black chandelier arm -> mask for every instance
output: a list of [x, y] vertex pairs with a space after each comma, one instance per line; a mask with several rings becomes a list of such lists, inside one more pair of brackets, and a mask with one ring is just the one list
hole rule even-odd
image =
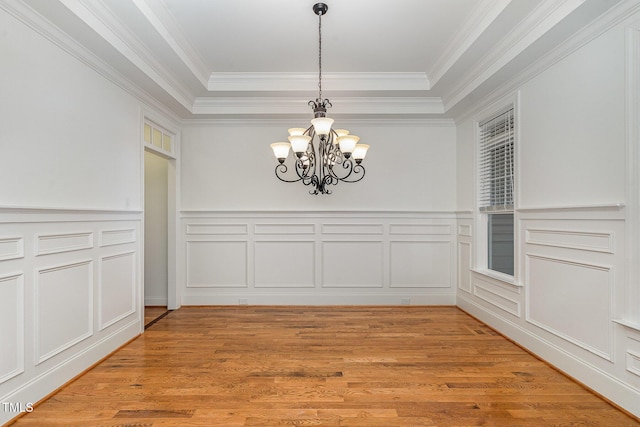
[[335, 167], [330, 167], [331, 174], [339, 181], [349, 183], [353, 183], [361, 181], [364, 177], [366, 172], [365, 168], [360, 164], [355, 163], [349, 159], [345, 159], [342, 164], [342, 169], [344, 169], [348, 172], [345, 175], [341, 176], [336, 173]]
[[275, 170], [275, 174], [277, 178], [284, 182], [292, 183], [300, 181], [304, 178], [300, 176], [296, 179], [287, 179], [284, 177], [288, 170], [288, 167], [283, 163], [276, 165]]

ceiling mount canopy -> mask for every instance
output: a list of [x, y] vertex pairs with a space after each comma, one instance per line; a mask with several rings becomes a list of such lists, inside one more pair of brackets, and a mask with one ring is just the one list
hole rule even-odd
[[[318, 50], [318, 97], [307, 104], [313, 108], [313, 118], [308, 128], [289, 128], [288, 142], [277, 142], [270, 145], [279, 164], [275, 168], [276, 177], [285, 182], [301, 182], [312, 187], [309, 194], [331, 194], [330, 185], [336, 185], [340, 182], [347, 182], [351, 183], [361, 181], [365, 174], [365, 169], [361, 164], [366, 155], [369, 146], [365, 144], [360, 144], [358, 136], [350, 135], [348, 130], [332, 128], [334, 120], [326, 116], [326, 110], [333, 106], [329, 100], [322, 97], [322, 16], [328, 12], [328, 6], [323, 3], [318, 3], [313, 6], [313, 11], [318, 17], [318, 31], [319, 35]], [[285, 163], [288, 157], [290, 150], [294, 152], [293, 161], [293, 169], [295, 173], [288, 174], [289, 168]]]

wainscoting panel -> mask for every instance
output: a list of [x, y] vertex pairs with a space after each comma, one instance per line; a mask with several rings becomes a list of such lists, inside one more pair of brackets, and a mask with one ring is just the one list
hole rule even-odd
[[236, 241], [188, 241], [187, 246], [187, 287], [247, 287], [248, 249], [248, 242]]
[[[0, 394], [5, 402], [36, 402], [142, 332], [142, 274], [139, 236], [142, 217], [141, 212], [0, 208], [0, 347]], [[18, 414], [0, 410], [0, 424], [4, 424]]]
[[2, 352], [0, 356], [0, 384], [20, 374], [24, 371], [24, 275], [20, 273], [13, 275], [0, 277], [0, 341], [2, 344]]
[[467, 242], [458, 241], [458, 288], [466, 292], [471, 292], [471, 244]]
[[456, 217], [454, 212], [248, 212], [182, 211], [181, 223], [184, 265], [178, 267], [185, 277], [181, 300], [184, 305], [215, 304], [403, 304], [455, 304], [457, 254], [455, 241]]
[[384, 279], [383, 274], [383, 241], [323, 241], [322, 246], [322, 287], [371, 287], [375, 288], [383, 286]]
[[391, 287], [415, 287], [448, 288], [452, 287], [451, 262], [453, 258], [451, 254], [451, 242], [413, 241], [390, 241], [390, 261]]
[[125, 244], [130, 243], [134, 243], [136, 240], [136, 230], [132, 228], [131, 229], [109, 230], [101, 230], [100, 235], [100, 247], [108, 246]]
[[24, 256], [24, 239], [21, 237], [6, 237], [4, 238], [0, 238], [0, 261], [23, 258]]
[[102, 257], [100, 261], [99, 308], [99, 327], [101, 330], [134, 313], [135, 312], [136, 278], [136, 267], [135, 252], [131, 251]]
[[38, 235], [36, 239], [36, 255], [43, 255], [50, 254], [73, 251], [84, 249], [89, 249], [93, 247], [93, 232], [84, 232], [82, 233], [56, 234], [48, 235]]
[[315, 287], [315, 241], [255, 241], [255, 264], [255, 287], [283, 287], [300, 288]]
[[36, 325], [36, 355], [38, 364], [54, 356], [81, 341], [91, 336], [93, 332], [93, 262], [89, 260], [79, 260], [72, 264], [62, 265], [39, 270], [37, 274], [35, 287], [37, 320]]
[[612, 329], [612, 291], [613, 281], [611, 268], [606, 266], [586, 264], [564, 259], [544, 257], [527, 253], [526, 269], [527, 273], [527, 283], [536, 284], [528, 289], [528, 306], [527, 319], [532, 323], [549, 331], [606, 359], [611, 361]]

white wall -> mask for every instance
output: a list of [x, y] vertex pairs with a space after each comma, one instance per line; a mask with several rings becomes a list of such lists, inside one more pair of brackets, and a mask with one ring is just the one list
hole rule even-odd
[[[97, 73], [0, 7], [0, 115], [2, 122], [0, 129], [0, 296], [0, 341], [3, 347], [0, 362], [0, 401], [24, 405], [41, 399], [139, 333], [142, 329], [140, 284], [141, 186], [140, 103]], [[0, 412], [0, 425], [17, 415], [6, 409]]]
[[455, 128], [452, 123], [429, 123], [380, 121], [376, 122], [349, 122], [336, 120], [336, 127], [345, 127], [371, 146], [364, 164], [367, 176], [357, 184], [341, 183], [333, 187], [333, 194], [314, 196], [308, 194], [309, 188], [300, 183], [290, 184], [279, 181], [273, 173], [277, 163], [268, 144], [286, 139], [288, 127], [305, 126], [303, 122], [290, 121], [225, 123], [194, 123], [184, 127], [182, 135], [182, 209], [187, 210], [335, 210], [452, 211], [455, 207]]
[[183, 304], [452, 304], [455, 299], [456, 261], [455, 244], [455, 129], [451, 122], [384, 121], [380, 122], [340, 122], [338, 126], [348, 128], [371, 146], [364, 164], [367, 170], [364, 180], [353, 184], [338, 183], [331, 195], [309, 195], [309, 188], [299, 183], [283, 183], [275, 177], [274, 170], [277, 163], [268, 144], [285, 138], [288, 127], [302, 125], [294, 122], [192, 122], [182, 130], [182, 199], [181, 248], [185, 262], [181, 267]]
[[168, 160], [156, 154], [145, 151], [144, 156], [145, 191], [144, 242], [144, 252], [145, 256], [144, 269], [144, 306], [166, 306], [168, 293]]
[[[639, 238], [626, 234], [629, 218], [624, 207], [627, 191], [625, 173], [630, 165], [625, 156], [630, 144], [639, 144], [628, 139], [625, 109], [628, 93], [626, 75], [634, 70], [626, 68], [626, 25], [619, 25], [585, 45], [518, 88], [508, 99], [516, 99], [519, 132], [516, 144], [518, 192], [516, 198], [516, 271], [513, 283], [482, 273], [482, 252], [486, 244], [481, 234], [478, 214], [459, 214], [458, 233], [459, 274], [457, 304], [632, 413], [640, 416], [640, 327], [640, 319], [632, 318], [625, 299], [637, 294], [638, 282], [631, 282], [627, 275], [627, 263], [633, 261], [627, 240]], [[479, 105], [473, 117], [458, 125], [458, 206], [460, 210], [472, 209], [475, 180], [473, 173], [474, 127], [492, 111]]]

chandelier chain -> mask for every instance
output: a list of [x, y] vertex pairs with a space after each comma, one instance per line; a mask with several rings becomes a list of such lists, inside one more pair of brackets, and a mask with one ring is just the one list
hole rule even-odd
[[318, 84], [319, 90], [319, 94], [318, 99], [322, 100], [322, 27], [321, 29], [322, 23], [322, 17], [323, 13], [321, 12], [318, 14], [319, 18], [319, 58], [318, 60], [319, 64], [319, 80]]

